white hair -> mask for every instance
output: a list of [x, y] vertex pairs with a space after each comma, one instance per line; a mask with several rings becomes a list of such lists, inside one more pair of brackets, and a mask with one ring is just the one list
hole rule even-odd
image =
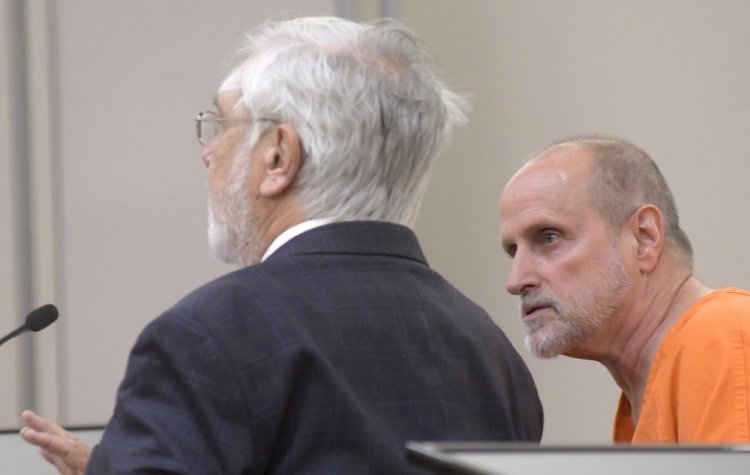
[[[360, 24], [338, 18], [321, 17], [266, 23], [249, 34], [244, 61], [231, 72], [220, 88], [220, 93], [237, 94], [239, 98], [232, 112], [234, 116], [270, 119], [289, 124], [297, 131], [303, 146], [303, 165], [296, 184], [308, 219], [324, 217], [340, 220], [381, 220], [413, 225], [435, 158], [454, 126], [466, 122], [464, 99], [449, 90], [437, 76], [426, 49], [411, 31], [396, 21], [384, 20], [371, 24]], [[272, 126], [267, 122], [255, 122], [251, 130]]]

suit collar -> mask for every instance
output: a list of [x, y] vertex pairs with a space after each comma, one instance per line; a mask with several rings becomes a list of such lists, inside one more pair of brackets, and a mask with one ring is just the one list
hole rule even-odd
[[306, 220], [287, 229], [275, 238], [262, 257], [261, 262], [265, 261], [269, 257], [278, 249], [295, 237], [305, 232], [324, 225], [332, 223], [334, 220], [327, 218], [319, 218], [317, 219]]
[[402, 225], [379, 221], [350, 221], [333, 223], [321, 226], [305, 232], [291, 239], [268, 257], [267, 262], [286, 256], [309, 254], [327, 254], [388, 255], [415, 260], [427, 265], [426, 259], [422, 251], [415, 234], [411, 229]]

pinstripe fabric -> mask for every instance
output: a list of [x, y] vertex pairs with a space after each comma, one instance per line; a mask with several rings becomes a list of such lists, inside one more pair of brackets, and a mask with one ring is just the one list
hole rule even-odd
[[90, 461], [87, 473], [106, 474], [129, 473], [236, 474], [277, 473], [331, 474], [376, 474], [421, 473], [407, 462], [404, 449], [405, 440], [540, 440], [542, 428], [542, 410], [531, 376], [516, 351], [484, 312], [428, 267], [413, 232], [402, 226], [379, 222], [334, 223], [304, 233], [284, 245], [264, 263], [234, 272], [199, 288], [147, 326], [134, 346], [112, 420]]

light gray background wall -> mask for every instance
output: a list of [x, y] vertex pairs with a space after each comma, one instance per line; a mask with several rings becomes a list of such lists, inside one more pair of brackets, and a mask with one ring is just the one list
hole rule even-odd
[[[0, 301], [3, 305], [0, 320], [4, 328], [14, 329], [17, 322], [16, 315], [26, 310], [20, 307], [21, 282], [18, 282], [18, 263], [15, 256], [23, 250], [18, 234], [19, 213], [15, 205], [19, 192], [15, 178], [18, 173], [18, 162], [12, 158], [18, 154], [18, 143], [14, 140], [13, 127], [17, 104], [11, 100], [11, 91], [18, 82], [17, 77], [13, 72], [13, 66], [18, 62], [11, 47], [15, 45], [16, 37], [12, 24], [12, 11], [6, 1], [0, 4], [0, 82]], [[3, 348], [0, 354], [0, 376], [14, 383], [19, 379], [19, 348]], [[21, 393], [17, 388], [18, 384], [12, 384], [8, 390], [0, 391], [0, 407], [18, 408]], [[6, 425], [16, 418], [14, 414], [6, 417], [2, 422]]]
[[[617, 391], [599, 364], [560, 358], [541, 362], [525, 354], [516, 302], [503, 291], [508, 265], [498, 246], [497, 199], [504, 183], [529, 154], [558, 137], [585, 132], [617, 134], [642, 145], [654, 156], [673, 187], [685, 228], [695, 244], [697, 273], [709, 285], [750, 287], [743, 237], [748, 233], [746, 176], [750, 103], [745, 90], [750, 74], [747, 56], [749, 5], [739, 1], [652, 2], [644, 0], [490, 1], [410, 0], [379, 2], [287, 1], [282, 4], [307, 15], [346, 11], [365, 18], [385, 9], [405, 19], [430, 44], [450, 83], [473, 96], [470, 127], [459, 130], [437, 167], [416, 228], [431, 264], [491, 312], [529, 363], [540, 390], [547, 414], [545, 442], [607, 442]], [[192, 116], [208, 106], [231, 52], [240, 44], [242, 32], [281, 8], [278, 1], [225, 1], [220, 3], [178, 0], [61, 0], [54, 2], [53, 67], [56, 179], [54, 249], [51, 266], [62, 316], [55, 330], [55, 358], [40, 356], [43, 368], [57, 361], [54, 406], [45, 406], [65, 424], [103, 423], [108, 418], [129, 349], [142, 326], [192, 288], [230, 268], [213, 262], [205, 247], [205, 176], [193, 130]], [[14, 198], [3, 188], [0, 212], [3, 228], [0, 255], [4, 265], [14, 256], [13, 233], [4, 226], [13, 222]], [[3, 307], [7, 315], [20, 310], [12, 272], [4, 271], [0, 283], [15, 307]], [[8, 106], [0, 101], [0, 126], [9, 120]], [[12, 367], [0, 366], [0, 375], [19, 380]], [[5, 420], [13, 421], [18, 407], [8, 407]], [[0, 50], [7, 52], [14, 41], [1, 39]], [[17, 352], [24, 339], [0, 350]], [[2, 174], [12, 167], [3, 161]]]

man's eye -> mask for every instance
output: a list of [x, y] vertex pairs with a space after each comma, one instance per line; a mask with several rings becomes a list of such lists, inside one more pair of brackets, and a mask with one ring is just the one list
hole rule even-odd
[[549, 231], [545, 231], [542, 236], [542, 239], [545, 244], [549, 244], [555, 241], [559, 238], [559, 234], [555, 232]]

